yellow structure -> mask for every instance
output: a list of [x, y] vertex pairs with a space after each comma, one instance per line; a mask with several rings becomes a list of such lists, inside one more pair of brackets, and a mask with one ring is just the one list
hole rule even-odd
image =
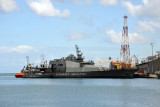
[[125, 64], [121, 62], [112, 62], [112, 65], [117, 67], [117, 69], [122, 69], [123, 68], [127, 69], [131, 69], [131, 64]]
[[117, 66], [117, 69], [121, 69], [122, 67], [122, 66], [121, 62], [112, 62], [112, 66], [113, 65]]

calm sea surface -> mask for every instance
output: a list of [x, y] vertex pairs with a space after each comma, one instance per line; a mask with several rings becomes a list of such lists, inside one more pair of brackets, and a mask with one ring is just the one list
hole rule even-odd
[[16, 78], [15, 79], [14, 74], [0, 74], [0, 107], [102, 107], [139, 107], [160, 107], [160, 80], [156, 79], [30, 79]]

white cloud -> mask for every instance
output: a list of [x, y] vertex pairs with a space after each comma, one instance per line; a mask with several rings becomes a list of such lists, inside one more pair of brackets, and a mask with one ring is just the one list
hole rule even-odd
[[[131, 33], [127, 34], [129, 35], [129, 43], [134, 44], [138, 44], [151, 42], [152, 39], [149, 37], [144, 36], [136, 33]], [[110, 38], [113, 43], [116, 43], [121, 44], [122, 38], [122, 33], [120, 32], [116, 32], [112, 30], [108, 31], [110, 30], [106, 30], [106, 33], [109, 38]]]
[[0, 0], [0, 10], [4, 12], [7, 12], [18, 11], [19, 9], [16, 4], [15, 0]]
[[145, 36], [140, 34], [134, 33], [130, 34], [129, 32], [129, 42], [135, 44], [148, 43], [150, 43], [152, 40], [152, 38], [148, 37]]
[[19, 46], [14, 47], [2, 46], [0, 48], [0, 53], [10, 53], [14, 52], [19, 53], [26, 53], [31, 51], [35, 52], [39, 51], [35, 48], [30, 46], [25, 45], [21, 45]]
[[122, 5], [123, 5], [127, 7], [128, 9], [128, 10], [132, 16], [136, 16], [134, 15], [139, 14], [140, 11], [138, 11], [142, 9], [142, 6], [141, 5], [133, 6], [131, 2], [126, 2], [128, 1], [124, 2], [123, 0]]
[[27, 2], [30, 8], [37, 14], [41, 16], [45, 16], [58, 17], [65, 18], [69, 17], [70, 13], [69, 10], [65, 9], [62, 11], [61, 11], [53, 6], [50, 0], [27, 0]]
[[99, 4], [102, 5], [107, 6], [116, 5], [117, 4], [117, 0], [99, 0]]
[[160, 0], [142, 0], [143, 4], [144, 5], [134, 5], [129, 1], [122, 1], [122, 5], [123, 5], [128, 8], [129, 13], [133, 16], [136, 16], [137, 15], [141, 17], [144, 17], [156, 19], [160, 19], [160, 13], [159, 15], [160, 11], [160, 8], [159, 3], [160, 5]]
[[106, 33], [109, 38], [110, 38], [113, 43], [121, 43], [121, 37], [122, 33], [119, 33], [115, 32], [112, 30], [108, 31], [110, 30], [106, 30]]
[[140, 20], [139, 25], [138, 31], [141, 32], [149, 32], [155, 34], [156, 33], [156, 29], [159, 29], [160, 27], [160, 23], [152, 21], [147, 21], [149, 22], [145, 21], [141, 21]]

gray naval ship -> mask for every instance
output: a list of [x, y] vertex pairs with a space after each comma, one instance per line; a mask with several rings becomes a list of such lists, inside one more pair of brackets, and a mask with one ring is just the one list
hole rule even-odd
[[82, 53], [77, 45], [75, 45], [76, 49], [77, 56], [75, 56], [72, 54], [65, 58], [50, 60], [49, 65], [43, 59], [40, 65], [40, 67], [36, 66], [37, 67], [32, 67], [32, 65], [28, 63], [27, 66], [22, 69], [21, 73], [23, 74], [22, 78], [132, 78], [134, 73], [138, 70], [136, 69], [123, 69], [125, 68], [120, 69], [116, 69], [116, 67], [112, 65], [112, 61], [110, 61], [106, 64], [109, 66], [99, 66], [92, 61], [84, 61], [84, 59], [82, 55]]

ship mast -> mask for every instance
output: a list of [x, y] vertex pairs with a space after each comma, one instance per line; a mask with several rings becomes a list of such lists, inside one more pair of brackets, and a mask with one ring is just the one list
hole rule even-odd
[[43, 55], [41, 55], [41, 62], [40, 67], [43, 68], [47, 68], [48, 64], [47, 65], [47, 61], [48, 60], [44, 61], [45, 60], [45, 56]]
[[29, 56], [26, 56], [27, 60], [27, 65], [29, 65]]
[[45, 59], [44, 55], [41, 55], [41, 64], [44, 64], [44, 59]]
[[78, 61], [82, 62], [84, 58], [82, 58], [82, 54], [81, 51], [80, 51], [78, 46], [76, 45], [74, 46], [76, 47], [77, 59]]

